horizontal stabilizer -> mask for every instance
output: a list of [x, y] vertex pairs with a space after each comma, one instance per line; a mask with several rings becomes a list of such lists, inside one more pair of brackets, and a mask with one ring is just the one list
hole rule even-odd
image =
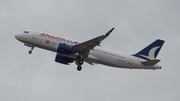
[[152, 59], [154, 60], [150, 60], [141, 62], [143, 65], [152, 66], [158, 63], [159, 62], [161, 61], [157, 59]]

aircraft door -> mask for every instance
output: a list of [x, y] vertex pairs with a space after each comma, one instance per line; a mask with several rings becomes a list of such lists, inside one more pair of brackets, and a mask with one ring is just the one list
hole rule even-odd
[[128, 64], [132, 65], [133, 64], [133, 60], [129, 55]]
[[34, 32], [32, 38], [37, 39], [37, 34], [38, 36], [37, 32]]

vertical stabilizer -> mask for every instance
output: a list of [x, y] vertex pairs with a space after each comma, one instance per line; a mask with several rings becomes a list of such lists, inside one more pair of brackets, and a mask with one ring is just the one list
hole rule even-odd
[[133, 56], [146, 60], [152, 60], [156, 58], [165, 41], [158, 39], [152, 43], [137, 53], [133, 55]]

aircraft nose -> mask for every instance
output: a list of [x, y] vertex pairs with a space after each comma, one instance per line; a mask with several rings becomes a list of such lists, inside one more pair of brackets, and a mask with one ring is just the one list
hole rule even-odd
[[15, 37], [18, 41], [19, 40], [21, 39], [21, 35], [17, 34], [19, 35], [15, 35]]

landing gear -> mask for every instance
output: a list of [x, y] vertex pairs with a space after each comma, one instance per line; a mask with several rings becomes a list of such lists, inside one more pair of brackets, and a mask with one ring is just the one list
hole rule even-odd
[[79, 59], [79, 65], [82, 65], [84, 61], [83, 60], [82, 58], [80, 61]]
[[77, 69], [79, 71], [81, 71], [82, 67], [83, 66], [78, 66]]
[[32, 54], [32, 50], [35, 48], [33, 47], [32, 46], [31, 50], [28, 51], [29, 54]]
[[80, 71], [81, 71], [82, 67], [81, 65], [82, 65], [84, 61], [83, 58], [82, 58], [79, 56], [77, 56], [76, 60], [77, 70]]
[[27, 53], [32, 54], [32, 50], [28, 50], [30, 51]]

